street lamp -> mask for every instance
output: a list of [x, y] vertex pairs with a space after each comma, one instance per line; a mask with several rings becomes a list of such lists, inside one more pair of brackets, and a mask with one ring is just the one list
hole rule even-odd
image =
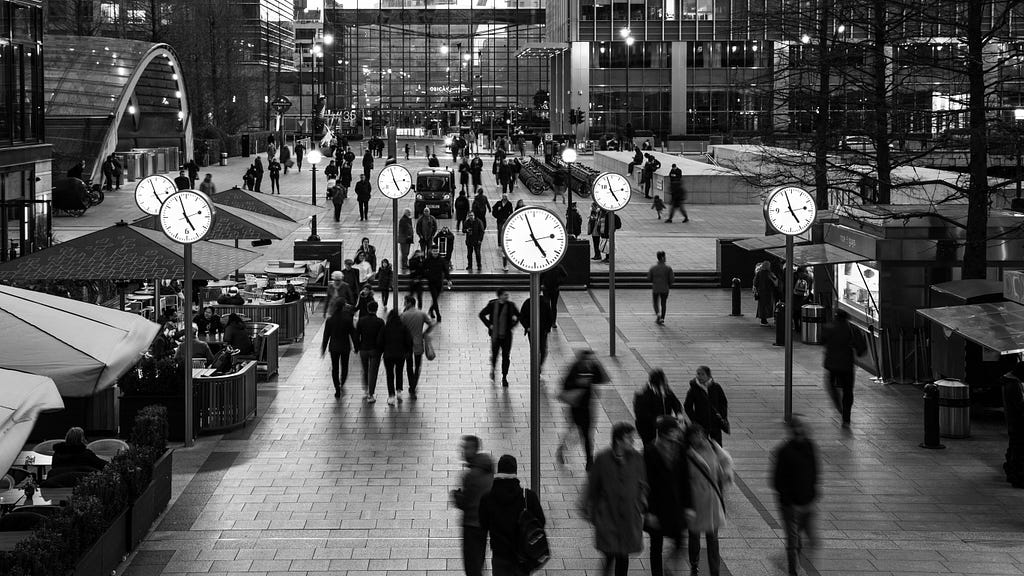
[[[573, 202], [572, 197], [572, 189], [571, 185], [572, 173], [572, 165], [577, 159], [577, 152], [573, 147], [567, 146], [561, 153], [561, 158], [566, 166], [566, 179], [565, 179], [567, 191], [566, 210], [566, 226], [570, 227], [570, 221], [571, 207]], [[570, 228], [570, 233], [574, 232], [574, 229]]]
[[[316, 177], [318, 164], [323, 160], [323, 154], [314, 146], [319, 146], [311, 143], [311, 150], [306, 154], [306, 158], [311, 167], [312, 180], [311, 193], [311, 201], [313, 206], [317, 206], [317, 181]], [[319, 242], [320, 238], [317, 233], [317, 216], [314, 214], [311, 218], [311, 234], [306, 240], [310, 242]]]
[[[635, 42], [635, 40], [631, 34], [630, 28], [625, 27], [620, 30], [620, 35], [623, 39], [626, 47], [625, 56], [626, 54], [626, 100], [625, 104], [626, 112], [627, 127], [629, 127], [631, 133], [631, 110], [630, 79], [630, 71], [631, 49]], [[630, 137], [629, 147], [632, 147], [632, 140]], [[628, 137], [633, 136], [630, 133]]]

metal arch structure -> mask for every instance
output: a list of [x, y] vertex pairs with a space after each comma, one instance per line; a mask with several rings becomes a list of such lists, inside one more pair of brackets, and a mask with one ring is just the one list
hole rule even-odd
[[[134, 129], [147, 115], [181, 123], [174, 138], [181, 141], [174, 146], [183, 148], [183, 160], [193, 156], [193, 134], [188, 96], [177, 55], [168, 44], [109, 38], [48, 35], [43, 39], [46, 50], [44, 69], [46, 101], [47, 138], [54, 146], [55, 173], [67, 167], [58, 162], [72, 163], [69, 159], [92, 161], [85, 169], [95, 182], [99, 182], [103, 158], [117, 151], [120, 136], [119, 131], [130, 106], [135, 106]], [[166, 133], [154, 133], [166, 140]]]

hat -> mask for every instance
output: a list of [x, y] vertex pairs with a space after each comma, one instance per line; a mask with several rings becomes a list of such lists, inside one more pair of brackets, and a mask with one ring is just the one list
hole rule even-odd
[[233, 286], [229, 288], [229, 293], [233, 294], [237, 294], [238, 292], [238, 288], [235, 286]]
[[497, 467], [497, 473], [502, 474], [517, 474], [517, 461], [515, 457], [506, 454], [500, 457]]
[[344, 279], [344, 275], [340, 271], [336, 271], [331, 273], [331, 280], [342, 280]]

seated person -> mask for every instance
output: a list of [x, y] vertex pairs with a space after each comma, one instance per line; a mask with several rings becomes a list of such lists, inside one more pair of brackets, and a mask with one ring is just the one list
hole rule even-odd
[[155, 360], [162, 360], [174, 354], [174, 349], [177, 344], [175, 337], [177, 330], [176, 325], [167, 321], [150, 346], [149, 353]]
[[196, 315], [193, 319], [193, 324], [197, 326], [199, 334], [215, 334], [222, 333], [224, 330], [220, 317], [214, 311], [212, 307], [205, 307], [200, 314]]
[[295, 302], [301, 299], [301, 294], [298, 293], [294, 285], [290, 283], [288, 283], [285, 295], [284, 296], [284, 301], [287, 303]]
[[240, 295], [237, 287], [230, 287], [227, 294], [223, 294], [217, 299], [218, 304], [227, 305], [243, 305], [246, 303], [244, 298]]
[[[196, 358], [205, 359], [208, 366], [214, 361], [214, 356], [208, 344], [194, 336], [192, 344], [192, 358]], [[175, 359], [184, 360], [185, 349], [185, 345], [180, 345], [175, 354]], [[196, 325], [192, 323], [192, 328], [195, 334], [198, 335], [198, 329]]]
[[97, 470], [101, 469], [106, 465], [106, 461], [100, 458], [96, 454], [86, 447], [86, 441], [83, 429], [79, 427], [72, 427], [66, 432], [65, 441], [55, 445], [52, 460], [52, 467], [48, 474], [52, 477], [68, 472], [92, 469]]
[[252, 340], [249, 336], [248, 328], [245, 323], [238, 314], [231, 313], [226, 323], [223, 340], [225, 344], [239, 350], [241, 355], [251, 355], [255, 352]]

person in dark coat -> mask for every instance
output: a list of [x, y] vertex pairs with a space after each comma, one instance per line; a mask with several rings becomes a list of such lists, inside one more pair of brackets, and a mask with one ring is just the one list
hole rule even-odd
[[359, 210], [359, 217], [360, 221], [368, 220], [368, 209], [371, 196], [371, 187], [368, 174], [364, 174], [356, 185], [355, 189]]
[[175, 323], [170, 322], [166, 322], [151, 344], [148, 352], [151, 357], [156, 360], [161, 360], [169, 357], [174, 354], [177, 343], [175, 339], [175, 335], [177, 331]]
[[420, 250], [416, 250], [410, 258], [408, 269], [409, 291], [410, 295], [417, 299], [417, 309], [422, 309], [423, 289], [424, 278], [423, 273], [424, 256]]
[[596, 202], [592, 202], [591, 211], [588, 217], [587, 230], [587, 234], [591, 237], [594, 253], [593, 260], [602, 260], [602, 253], [600, 247], [600, 239], [601, 221], [604, 217], [603, 211]]
[[282, 168], [282, 164], [275, 158], [273, 158], [268, 161], [268, 170], [271, 183], [271, 194], [276, 194], [280, 195], [280, 175]]
[[80, 161], [75, 164], [67, 171], [66, 176], [69, 178], [76, 178], [83, 181], [84, 175], [85, 165], [83, 161]]
[[428, 159], [428, 167], [431, 167], [436, 168], [440, 167], [440, 163], [435, 154], [431, 154]]
[[348, 191], [352, 185], [353, 174], [352, 173], [352, 165], [347, 162], [343, 162], [338, 170], [338, 184], [342, 190], [343, 194], [342, 193], [343, 198], [347, 197]]
[[416, 231], [419, 238], [420, 249], [425, 252], [432, 246], [433, 239], [437, 232], [438, 228], [438, 224], [436, 218], [432, 216], [429, 208], [424, 208], [420, 217], [416, 222]]
[[663, 576], [663, 546], [665, 537], [674, 541], [673, 564], [681, 556], [685, 526], [683, 502], [684, 498], [683, 492], [690, 489], [684, 482], [685, 476], [681, 469], [686, 465], [682, 443], [683, 431], [677, 420], [670, 416], [660, 416], [657, 421], [657, 440], [644, 448], [644, 456], [646, 474], [649, 485], [648, 510], [645, 520], [645, 529], [650, 537], [650, 559], [652, 576]]
[[570, 425], [560, 438], [556, 453], [556, 462], [563, 467], [565, 463], [564, 452], [575, 432], [579, 435], [585, 454], [585, 469], [589, 470], [593, 461], [593, 400], [596, 392], [595, 385], [609, 383], [609, 376], [591, 349], [581, 349], [563, 381], [559, 398], [568, 408]]
[[482, 265], [481, 249], [485, 231], [482, 223], [475, 217], [473, 213], [469, 213], [463, 227], [465, 236], [465, 241], [467, 249], [467, 265], [466, 270], [471, 272], [473, 265], [473, 259], [475, 254], [477, 265], [477, 272], [481, 271]]
[[108, 155], [108, 156], [101, 165], [101, 171], [103, 178], [103, 190], [113, 190], [114, 172], [113, 155]]
[[49, 476], [57, 476], [68, 472], [85, 469], [100, 470], [108, 463], [88, 448], [83, 429], [79, 427], [72, 427], [67, 431], [64, 442], [57, 443], [53, 448], [52, 467], [49, 472]]
[[226, 321], [224, 331], [223, 342], [233, 348], [239, 350], [240, 354], [244, 356], [252, 355], [255, 351], [253, 341], [249, 334], [249, 330], [244, 320], [236, 313], [231, 313]]
[[449, 278], [449, 267], [445, 259], [440, 256], [436, 248], [429, 248], [427, 256], [423, 261], [423, 269], [422, 273], [425, 280], [431, 296], [431, 305], [428, 310], [429, 316], [439, 322], [443, 321], [439, 306], [440, 295], [445, 285]]
[[487, 226], [487, 215], [490, 213], [491, 207], [490, 203], [482, 188], [478, 188], [475, 196], [473, 200], [471, 209], [475, 216], [480, 222], [485, 230]]
[[712, 377], [710, 368], [706, 366], [699, 366], [696, 372], [696, 377], [690, 381], [690, 386], [683, 403], [684, 410], [690, 421], [699, 425], [705, 430], [710, 438], [722, 446], [722, 432], [729, 433], [731, 428], [728, 419], [728, 402], [723, 388]]
[[769, 318], [774, 318], [775, 300], [776, 293], [778, 282], [777, 277], [772, 270], [769, 262], [765, 261], [757, 265], [753, 281], [753, 292], [757, 305], [756, 317], [760, 319], [760, 325], [769, 325]]
[[866, 343], [858, 331], [850, 323], [846, 310], [836, 310], [833, 322], [826, 325], [823, 331], [824, 357], [823, 365], [826, 372], [826, 388], [836, 408], [841, 413], [843, 429], [851, 426], [851, 418], [854, 395], [855, 368], [854, 363], [855, 355], [860, 356], [866, 351]]
[[328, 286], [324, 307], [324, 316], [326, 317], [329, 311], [333, 311], [335, 303], [340, 300], [349, 305], [354, 305], [356, 300], [352, 285], [345, 281], [345, 274], [341, 271], [333, 271], [330, 276], [331, 282]]
[[213, 307], [205, 307], [202, 311], [193, 318], [193, 323], [197, 326], [199, 334], [218, 334], [224, 331], [220, 316], [214, 313]]
[[642, 165], [644, 158], [643, 154], [639, 146], [634, 146], [634, 153], [632, 161], [628, 164], [627, 169], [627, 173], [630, 175], [634, 175], [634, 170], [637, 165]]
[[382, 351], [379, 347], [379, 336], [385, 325], [385, 321], [377, 316], [377, 302], [369, 302], [366, 307], [367, 313], [361, 316], [356, 324], [353, 343], [358, 350], [363, 371], [363, 385], [365, 393], [364, 400], [371, 404], [376, 401], [374, 396], [380, 364]]
[[576, 201], [570, 203], [567, 213], [566, 218], [567, 221], [566, 226], [567, 233], [574, 239], [579, 237], [582, 233], [582, 217], [578, 211]]
[[685, 208], [686, 190], [682, 178], [682, 172], [675, 163], [670, 170], [669, 175], [670, 202], [671, 206], [668, 216], [665, 222], [672, 223], [672, 218], [676, 211], [679, 211], [683, 217], [683, 223], [688, 222], [688, 215]]
[[402, 389], [402, 372], [404, 361], [407, 355], [412, 353], [413, 349], [412, 337], [407, 327], [402, 321], [397, 310], [393, 309], [389, 314], [387, 321], [378, 336], [377, 347], [381, 352], [387, 378], [388, 398], [387, 405], [394, 406], [396, 402], [396, 382], [398, 391]]
[[613, 566], [616, 576], [628, 576], [629, 554], [643, 551], [643, 521], [647, 508], [648, 485], [643, 457], [633, 448], [634, 426], [626, 422], [618, 422], [612, 428], [612, 445], [598, 453], [589, 471], [585, 495], [586, 514], [594, 527], [596, 549], [604, 554], [603, 576], [611, 576]]
[[390, 296], [393, 287], [394, 271], [389, 260], [385, 258], [381, 260], [377, 273], [375, 278], [377, 289], [381, 294], [382, 304], [385, 310], [387, 310]]
[[297, 171], [301, 171], [303, 157], [307, 148], [301, 142], [297, 142], [294, 147], [294, 152], [297, 170]]
[[519, 565], [516, 550], [519, 536], [518, 529], [518, 520], [521, 512], [526, 508], [544, 527], [546, 520], [539, 499], [534, 491], [528, 488], [524, 490], [517, 477], [517, 461], [512, 455], [502, 455], [498, 462], [497, 471], [490, 490], [481, 498], [479, 508], [479, 518], [481, 530], [489, 537], [492, 553], [492, 576], [528, 576], [528, 572]]
[[484, 164], [478, 153], [476, 154], [470, 164], [470, 170], [472, 189], [475, 190], [482, 186], [482, 173]]
[[[507, 192], [503, 192], [500, 200], [493, 205], [492, 210], [496, 223], [496, 229], [500, 234], [503, 226], [515, 209], [509, 200]], [[505, 252], [499, 248], [502, 259], [502, 267], [504, 272], [508, 273], [508, 261]]]
[[289, 169], [293, 163], [291, 151], [287, 144], [283, 144], [280, 150], [279, 154], [279, 158], [281, 163], [283, 167], [283, 173], [287, 175]]
[[470, 181], [470, 169], [468, 161], [464, 158], [459, 162], [457, 170], [458, 170], [459, 176], [460, 192], [468, 192]]
[[668, 386], [667, 379], [663, 370], [658, 367], [650, 371], [649, 378], [645, 386], [634, 395], [634, 410], [636, 426], [639, 435], [645, 448], [655, 441], [657, 434], [656, 422], [663, 416], [677, 417], [683, 414], [683, 407], [676, 395]]
[[806, 425], [798, 415], [792, 415], [788, 425], [790, 437], [776, 448], [773, 458], [773, 488], [777, 494], [783, 526], [786, 532], [786, 546], [789, 576], [797, 575], [798, 556], [802, 549], [802, 534], [806, 534], [809, 544], [813, 546], [816, 542], [816, 536], [813, 529], [813, 518], [819, 480], [819, 466], [816, 447], [808, 435]]
[[656, 323], [660, 325], [664, 324], [665, 317], [669, 292], [673, 285], [674, 281], [674, 274], [673, 269], [666, 264], [666, 254], [663, 250], [656, 253], [657, 263], [649, 269], [648, 278], [652, 286], [652, 297], [654, 310], [656, 314]]
[[[342, 388], [347, 380], [350, 354], [352, 345], [355, 341], [354, 320], [354, 309], [342, 299], [337, 299], [334, 304], [332, 312], [325, 325], [321, 351], [321, 357], [329, 348], [331, 357], [331, 372], [335, 390], [335, 397], [340, 397]], [[339, 364], [341, 369], [339, 377]]]
[[500, 287], [496, 292], [496, 298], [491, 300], [480, 312], [478, 316], [487, 328], [491, 340], [490, 375], [491, 380], [495, 380], [495, 368], [498, 352], [501, 351], [502, 359], [502, 387], [508, 387], [507, 377], [510, 365], [510, 355], [513, 338], [513, 329], [520, 319], [520, 313], [516, 305], [510, 301], [508, 291]]
[[560, 290], [562, 285], [569, 276], [563, 265], [559, 264], [541, 274], [540, 280], [543, 293], [547, 300], [551, 314], [551, 327], [557, 330], [557, 319], [558, 305], [560, 297]]
[[342, 210], [346, 198], [342, 187], [336, 184], [333, 188], [328, 190], [328, 196], [331, 200], [334, 210], [334, 218], [335, 222], [340, 222], [340, 218]]
[[[539, 353], [540, 357], [539, 362], [541, 373], [547, 357], [548, 351], [548, 338], [553, 325], [553, 319], [551, 309], [545, 294], [542, 294], [538, 301], [540, 322], [538, 327], [539, 333]], [[524, 332], [530, 342], [532, 342], [532, 336], [531, 325], [532, 327], [531, 315], [533, 303], [531, 298], [527, 298], [523, 303], [520, 309], [520, 324], [524, 327]]]
[[328, 180], [333, 180], [338, 178], [339, 172], [339, 168], [335, 160], [330, 160], [328, 165], [323, 169], [324, 177]]
[[414, 227], [411, 210], [405, 209], [402, 216], [399, 221], [398, 240], [401, 252], [401, 267], [404, 271], [409, 268], [409, 252], [414, 239]]
[[257, 156], [253, 162], [254, 180], [254, 191], [261, 192], [261, 184], [263, 180], [264, 173], [264, 169], [263, 164], [261, 159]]
[[178, 176], [174, 178], [174, 184], [178, 190], [185, 190], [191, 188], [191, 182], [187, 176], [185, 170], [180, 170]]
[[373, 157], [370, 151], [366, 150], [362, 159], [362, 164], [365, 178], [369, 179], [371, 173], [374, 166], [374, 162]]
[[456, 231], [461, 231], [465, 220], [470, 211], [470, 203], [465, 191], [460, 191], [459, 195], [454, 202], [454, 206], [456, 222]]
[[487, 535], [481, 527], [480, 518], [480, 503], [483, 496], [491, 490], [494, 477], [494, 464], [490, 455], [480, 452], [481, 442], [477, 436], [467, 435], [462, 437], [461, 446], [465, 469], [459, 488], [452, 490], [451, 497], [455, 506], [462, 511], [462, 545], [464, 569], [466, 576], [482, 576], [486, 550]]
[[707, 559], [710, 576], [719, 576], [721, 561], [719, 551], [718, 531], [725, 525], [726, 518], [725, 491], [733, 480], [733, 466], [731, 457], [717, 444], [707, 438], [706, 431], [698, 424], [692, 423], [686, 430], [683, 444], [686, 448], [685, 464], [682, 468], [685, 475], [684, 485], [690, 488], [683, 493], [683, 503], [688, 535], [688, 552], [692, 574], [697, 574], [701, 545], [701, 535], [704, 534], [707, 545]]

